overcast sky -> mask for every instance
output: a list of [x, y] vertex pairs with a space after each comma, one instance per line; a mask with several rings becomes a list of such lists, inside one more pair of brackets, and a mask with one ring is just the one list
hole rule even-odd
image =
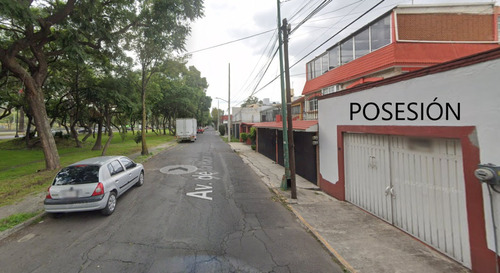
[[[208, 81], [207, 95], [213, 98], [212, 107], [217, 107], [217, 97], [228, 100], [228, 63], [231, 67], [231, 106], [237, 106], [253, 93], [260, 99], [268, 98], [272, 101], [281, 102], [280, 85], [279, 79], [262, 89], [279, 74], [279, 64], [276, 56], [263, 78], [261, 76], [267, 64], [277, 47], [276, 39], [277, 19], [277, 0], [205, 0], [205, 16], [192, 24], [192, 33], [186, 44], [187, 53], [233, 41], [268, 31], [267, 33], [237, 42], [214, 48], [192, 53], [187, 65], [194, 65]], [[306, 22], [289, 37], [290, 65], [295, 65], [291, 70], [291, 84], [296, 96], [301, 95], [305, 82], [305, 64], [334, 44], [377, 17], [399, 4], [427, 4], [431, 3], [488, 2], [477, 0], [386, 0], [351, 27], [344, 31], [317, 50], [312, 52], [317, 47], [367, 10], [376, 5], [381, 0], [333, 0], [321, 11]], [[281, 0], [281, 18], [287, 18], [293, 29], [324, 0]], [[227, 102], [220, 100], [220, 109], [227, 109]], [[297, 62], [309, 53], [312, 53], [302, 61]]]

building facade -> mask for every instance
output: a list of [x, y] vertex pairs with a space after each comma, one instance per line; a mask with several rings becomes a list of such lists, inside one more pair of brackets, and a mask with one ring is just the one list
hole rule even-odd
[[307, 80], [302, 93], [305, 98], [303, 119], [316, 119], [318, 114], [318, 97], [366, 83], [380, 80], [419, 69], [498, 47], [498, 39], [500, 30], [499, 9], [492, 3], [471, 3], [473, 4], [435, 5], [410, 5], [398, 6], [327, 49], [324, 53], [307, 63], [306, 68]]
[[330, 94], [319, 99], [319, 129], [320, 187], [330, 195], [349, 202], [401, 229], [476, 272], [495, 272], [497, 257], [495, 250], [495, 225], [500, 226], [500, 194], [493, 191], [490, 199], [489, 188], [474, 176], [474, 171], [480, 163], [492, 163], [500, 165], [500, 146], [497, 139], [500, 134], [500, 124], [497, 119], [500, 115], [500, 95], [498, 85], [498, 77], [500, 69], [500, 48], [489, 51]]

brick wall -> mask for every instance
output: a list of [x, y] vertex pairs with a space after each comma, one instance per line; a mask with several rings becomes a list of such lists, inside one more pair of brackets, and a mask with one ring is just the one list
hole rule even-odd
[[492, 15], [468, 14], [397, 14], [398, 35], [400, 40], [440, 41], [492, 41], [495, 39], [494, 18]]

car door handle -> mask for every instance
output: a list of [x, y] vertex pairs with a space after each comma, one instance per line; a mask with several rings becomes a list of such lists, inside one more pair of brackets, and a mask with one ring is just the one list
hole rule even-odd
[[115, 180], [115, 183], [118, 183], [119, 181], [120, 180]]

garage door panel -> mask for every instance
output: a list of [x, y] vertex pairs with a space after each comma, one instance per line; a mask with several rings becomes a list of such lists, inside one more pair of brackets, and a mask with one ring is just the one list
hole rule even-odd
[[355, 204], [387, 221], [392, 222], [392, 211], [390, 198], [386, 197], [384, 193], [387, 186], [389, 186], [390, 181], [388, 145], [388, 141], [387, 136], [381, 136], [373, 135], [366, 137], [361, 134], [346, 134], [344, 137], [346, 144], [345, 148], [346, 176], [350, 177], [350, 183], [346, 184], [346, 197], [349, 202]]
[[[362, 134], [344, 134], [345, 156], [346, 190], [347, 201], [359, 206], [409, 233], [455, 259], [470, 267], [470, 250], [465, 198], [465, 187], [461, 144], [459, 140], [453, 139], [409, 138], [411, 137]], [[389, 186], [393, 188], [393, 194], [386, 195], [385, 190]]]

